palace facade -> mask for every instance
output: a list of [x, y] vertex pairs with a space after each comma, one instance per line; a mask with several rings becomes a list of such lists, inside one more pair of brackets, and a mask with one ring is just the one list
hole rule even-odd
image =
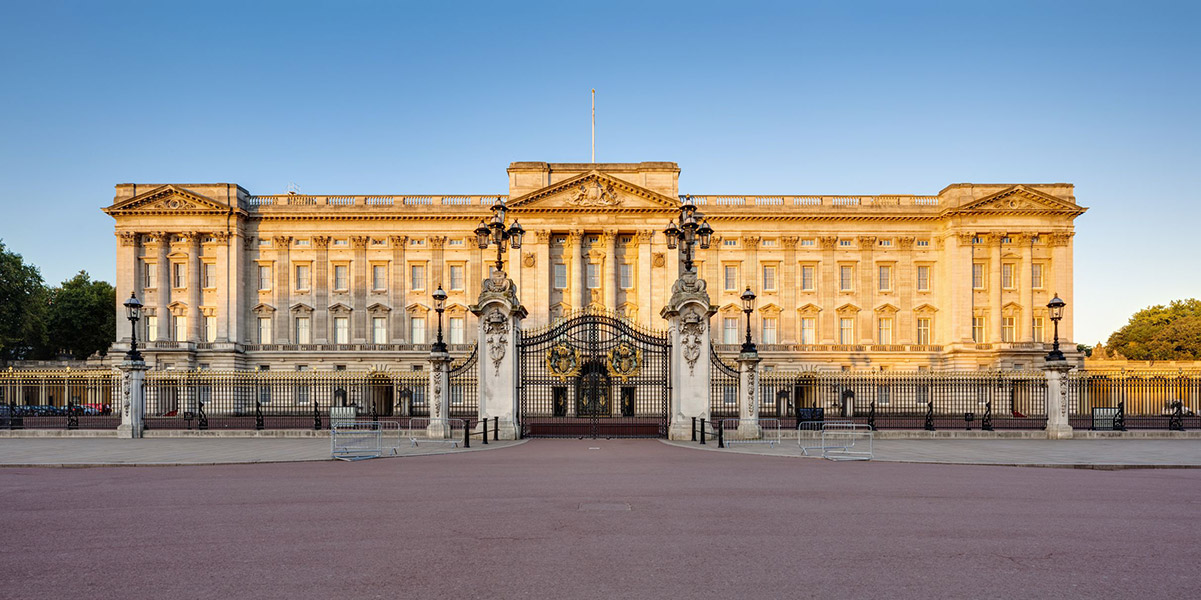
[[682, 267], [677, 251], [668, 249], [663, 230], [687, 198], [697, 205], [715, 231], [709, 249], [697, 249], [696, 267], [717, 309], [711, 325], [718, 354], [735, 355], [747, 328], [738, 296], [749, 286], [758, 297], [750, 324], [766, 369], [1008, 369], [1040, 366], [1054, 331], [1045, 305], [1056, 294], [1068, 303], [1058, 336], [1069, 358], [1078, 360], [1072, 341], [1074, 219], [1087, 209], [1077, 206], [1071, 184], [951, 184], [935, 195], [680, 195], [676, 163], [569, 163], [515, 162], [508, 169], [508, 195], [256, 195], [235, 184], [120, 184], [108, 213], [116, 220], [118, 340], [109, 356], [118, 361], [131, 336], [121, 304], [134, 293], [146, 306], [137, 337], [149, 364], [156, 368], [314, 370], [415, 369], [425, 365], [438, 325], [431, 295], [440, 286], [448, 293], [443, 330], [453, 353], [463, 355], [472, 349], [477, 325], [470, 310], [497, 255], [477, 248], [474, 230], [499, 200], [527, 231], [520, 249], [509, 248], [504, 265], [529, 313], [522, 326], [529, 330], [581, 309], [613, 311], [646, 328], [666, 327], [659, 314]]

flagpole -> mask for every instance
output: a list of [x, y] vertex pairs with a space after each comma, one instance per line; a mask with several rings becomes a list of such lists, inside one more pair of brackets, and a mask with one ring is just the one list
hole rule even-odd
[[591, 124], [592, 145], [591, 146], [591, 162], [595, 164], [595, 90], [594, 87], [591, 91], [592, 97]]

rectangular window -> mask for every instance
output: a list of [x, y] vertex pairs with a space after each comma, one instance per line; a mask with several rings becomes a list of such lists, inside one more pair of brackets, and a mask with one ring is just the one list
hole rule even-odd
[[726, 266], [724, 269], [724, 289], [727, 291], [737, 291], [738, 287], [738, 268], [735, 266]]
[[311, 268], [309, 264], [296, 265], [296, 290], [306, 290], [310, 289], [311, 283]]
[[1002, 320], [1002, 332], [1001, 330], [1002, 337], [1001, 342], [1011, 342], [1015, 341], [1015, 317], [1003, 317]]
[[930, 345], [930, 328], [931, 320], [928, 318], [919, 318], [916, 320], [917, 324], [917, 344], [922, 345]]
[[734, 317], [727, 317], [723, 319], [723, 335], [722, 339], [724, 344], [733, 344], [738, 343], [738, 318]]
[[853, 266], [840, 266], [840, 291], [849, 291], [853, 290], [853, 284], [854, 270]]
[[764, 318], [762, 325], [762, 340], [764, 344], [777, 344], [777, 318]]
[[215, 273], [215, 264], [211, 263], [202, 263], [202, 286], [205, 288], [216, 288]]
[[157, 287], [157, 263], [144, 263], [144, 287], [148, 289], [153, 289]]
[[158, 318], [155, 316], [148, 316], [146, 320], [146, 341], [154, 341], [158, 339]]
[[258, 289], [261, 291], [272, 289], [271, 280], [271, 266], [265, 265], [259, 265], [258, 270]]
[[1041, 343], [1044, 342], [1044, 319], [1041, 317], [1035, 317], [1032, 322], [1032, 335], [1033, 341]]
[[424, 278], [425, 272], [424, 265], [411, 265], [410, 274], [410, 279], [411, 289], [416, 290], [425, 290], [425, 283]]
[[888, 345], [892, 344], [893, 319], [888, 317], [882, 317], [878, 319], [877, 344], [884, 345]]
[[1001, 276], [1003, 289], [1011, 289], [1015, 287], [1014, 274], [1014, 265], [1009, 263], [1004, 263], [1002, 266]]
[[845, 318], [840, 318], [839, 344], [848, 345], [854, 344], [854, 318]]
[[815, 246], [815, 239], [802, 239], [799, 244], [803, 247], [810, 247]]
[[916, 246], [919, 247], [928, 247], [929, 245], [929, 241], [927, 240], [917, 240], [916, 242]]
[[382, 291], [387, 289], [387, 269], [386, 265], [372, 265], [372, 287], [373, 291]]
[[342, 291], [348, 290], [349, 286], [348, 275], [349, 269], [347, 265], [334, 265], [334, 289]]
[[555, 289], [560, 290], [566, 289], [567, 285], [567, 281], [566, 264], [560, 263], [556, 263], [553, 268], [554, 272], [554, 280], [553, 284]]
[[973, 289], [984, 289], [985, 271], [984, 263], [974, 263], [972, 266], [972, 285]]
[[334, 322], [335, 344], [349, 344], [349, 318], [344, 316], [334, 317]]
[[815, 330], [816, 322], [815, 318], [807, 317], [801, 319], [801, 344], [811, 345], [816, 343], [816, 332]]
[[272, 319], [269, 317], [258, 317], [258, 344], [268, 344], [272, 343]]
[[174, 285], [175, 288], [182, 288], [186, 287], [186, 265], [182, 263], [173, 263]]
[[1031, 265], [1031, 274], [1032, 288], [1039, 289], [1044, 288], [1043, 275], [1043, 264], [1039, 263], [1035, 263]]
[[187, 316], [173, 316], [173, 327], [176, 341], [182, 342], [187, 341]]
[[776, 266], [763, 266], [763, 290], [768, 291], [772, 291], [776, 289]]
[[465, 320], [461, 317], [451, 317], [449, 320], [449, 342], [452, 344], [464, 344], [465, 328]]
[[464, 267], [461, 265], [451, 265], [449, 268], [450, 290], [464, 290]]
[[386, 344], [388, 339], [387, 332], [387, 319], [384, 317], [372, 317], [372, 339], [374, 344]]
[[737, 245], [737, 240], [733, 239], [727, 239], [723, 240], [723, 246], [728, 247], [736, 247]]
[[310, 324], [311, 322], [309, 317], [295, 317], [296, 344], [311, 344], [311, 331]]
[[447, 241], [447, 245], [450, 247], [463, 247], [465, 244], [463, 239], [452, 239]]
[[205, 336], [205, 341], [210, 343], [215, 342], [217, 335], [217, 318], [214, 316], [205, 316], [204, 320]]
[[985, 343], [986, 339], [985, 332], [985, 317], [972, 317], [972, 338], [975, 343]]
[[891, 240], [889, 239], [882, 239], [878, 241], [878, 245], [881, 247], [891, 247], [892, 245]]
[[632, 265], [628, 263], [623, 263], [619, 265], [619, 271], [620, 287], [623, 289], [629, 289], [633, 288], [632, 273]]
[[598, 289], [600, 286], [600, 282], [599, 265], [595, 263], [588, 263], [586, 266], [586, 283], [588, 289]]
[[879, 291], [889, 291], [892, 289], [891, 282], [891, 266], [880, 265], [878, 268], [878, 287]]
[[425, 343], [425, 338], [426, 322], [424, 316], [414, 316], [410, 318], [410, 341], [414, 344], [421, 344]]
[[930, 271], [930, 266], [917, 266], [917, 291], [929, 291], [930, 287], [930, 279], [929, 275]]
[[843, 240], [839, 240], [839, 246], [842, 247], [848, 247], [852, 246], [852, 241], [847, 239], [841, 239]]
[[801, 266], [801, 289], [804, 291], [815, 291], [815, 267], [811, 266]]
[[348, 240], [344, 239], [335, 239], [332, 244], [336, 247], [344, 247], [348, 246]]

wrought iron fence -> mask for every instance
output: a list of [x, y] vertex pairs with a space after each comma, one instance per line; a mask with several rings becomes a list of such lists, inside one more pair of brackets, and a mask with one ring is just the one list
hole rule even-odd
[[0, 429], [115, 429], [120, 423], [119, 408], [121, 373], [115, 370], [66, 370], [60, 371], [0, 371]]
[[727, 418], [737, 418], [740, 414], [739, 392], [740, 380], [739, 368], [736, 364], [732, 365], [725, 362], [711, 345], [710, 385], [710, 419], [717, 421]]
[[450, 417], [474, 419], [478, 417], [478, 344], [472, 348], [470, 355], [461, 362], [452, 364], [449, 370], [449, 405], [448, 412]]
[[1067, 383], [1069, 421], [1074, 428], [1091, 429], [1163, 429], [1180, 430], [1201, 428], [1201, 371], [1138, 372], [1076, 372], [1068, 374]]

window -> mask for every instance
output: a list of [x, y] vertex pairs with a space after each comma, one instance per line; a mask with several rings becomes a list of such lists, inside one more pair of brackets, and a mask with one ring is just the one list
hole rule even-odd
[[382, 247], [386, 245], [386, 241], [383, 239], [376, 239], [374, 238], [370, 240], [370, 246], [375, 246]]
[[854, 318], [845, 317], [840, 319], [839, 343], [843, 345], [850, 345], [854, 343]]
[[152, 289], [157, 287], [157, 263], [144, 263], [144, 288]]
[[930, 266], [918, 266], [916, 275], [917, 277], [917, 291], [929, 291], [930, 287], [930, 279], [929, 275], [930, 271]]
[[1004, 263], [1002, 266], [1001, 276], [1003, 289], [1011, 289], [1015, 287], [1014, 274], [1014, 265], [1010, 263]]
[[799, 244], [803, 247], [811, 247], [815, 245], [815, 240], [811, 239], [802, 239]]
[[348, 241], [345, 239], [335, 239], [333, 242], [333, 246], [338, 247], [344, 247], [348, 246]]
[[815, 326], [816, 322], [815, 318], [806, 317], [801, 319], [801, 344], [811, 345], [816, 343]]
[[410, 341], [414, 344], [421, 344], [425, 343], [425, 334], [426, 324], [424, 316], [414, 316], [410, 318]]
[[297, 239], [294, 244], [297, 247], [310, 247], [310, 239]]
[[879, 317], [877, 325], [877, 343], [883, 345], [887, 345], [892, 344], [893, 318], [888, 317]]
[[929, 245], [929, 241], [927, 240], [917, 240], [916, 242], [916, 246], [919, 247], [928, 247]]
[[425, 272], [424, 265], [411, 265], [410, 272], [410, 278], [411, 288], [414, 290], [425, 290], [425, 283], [424, 278]]
[[849, 247], [853, 244], [851, 240], [843, 239], [844, 240], [839, 240], [839, 246], [844, 247]]
[[736, 247], [737, 245], [737, 240], [733, 239], [727, 239], [723, 240], [723, 246], [726, 247]]
[[1003, 236], [1005, 237], [1002, 237], [1001, 242], [1003, 244], [1011, 244], [1012, 242], [1011, 238], [1007, 236]]
[[271, 245], [271, 240], [267, 238], [259, 238], [258, 243], [259, 247], [270, 247]]
[[931, 318], [919, 318], [916, 320], [917, 326], [917, 344], [922, 345], [930, 345], [930, 332]]
[[1015, 341], [1015, 317], [1002, 317], [1002, 329], [1001, 333], [1002, 335], [1001, 342], [1011, 342]]
[[985, 343], [986, 339], [985, 334], [985, 317], [973, 317], [972, 322], [972, 338], [975, 343]]
[[306, 290], [310, 289], [311, 281], [311, 266], [306, 264], [296, 265], [296, 289], [301, 290]]
[[384, 317], [372, 317], [372, 342], [375, 344], [386, 344], [388, 339], [387, 332], [387, 319]]
[[891, 282], [891, 266], [880, 265], [878, 268], [878, 287], [879, 291], [888, 291], [892, 289]]
[[464, 239], [451, 239], [446, 242], [449, 247], [464, 247]]
[[349, 318], [344, 316], [334, 317], [334, 340], [336, 344], [349, 344]]
[[260, 317], [257, 319], [258, 323], [258, 344], [268, 344], [272, 343], [272, 319], [269, 317]]
[[464, 289], [464, 267], [461, 265], [450, 265], [449, 270], [450, 290], [460, 290]]
[[211, 263], [202, 263], [202, 286], [205, 288], [213, 288], [216, 286], [215, 275], [215, 264]]
[[1044, 319], [1041, 317], [1035, 317], [1032, 322], [1032, 335], [1033, 341], [1041, 343], [1044, 342]]
[[173, 278], [175, 288], [182, 288], [186, 287], [186, 265], [182, 263], [175, 263], [172, 265], [173, 269], [174, 279]]
[[766, 239], [761, 241], [761, 247], [777, 247], [777, 241], [773, 239]]
[[271, 266], [267, 265], [259, 265], [258, 270], [258, 290], [263, 291], [272, 289], [271, 280]]
[[1032, 287], [1036, 289], [1040, 289], [1044, 287], [1043, 278], [1043, 264], [1039, 263], [1035, 263], [1031, 265], [1031, 275]]
[[465, 328], [465, 319], [462, 317], [451, 317], [449, 320], [449, 336], [451, 344], [464, 344]]
[[738, 317], [725, 317], [723, 320], [723, 337], [722, 339], [724, 344], [733, 344], [738, 343]]
[[724, 269], [724, 289], [727, 291], [737, 291], [738, 287], [738, 268], [735, 266], [726, 266]]
[[349, 284], [349, 269], [348, 265], [334, 265], [334, 290], [344, 291], [348, 290]]
[[804, 291], [815, 291], [815, 266], [801, 266], [801, 289]]
[[854, 270], [853, 266], [840, 266], [840, 291], [851, 291], [853, 288], [853, 282]]
[[155, 316], [148, 316], [146, 320], [146, 339], [149, 341], [154, 341], [158, 339], [158, 318]]
[[553, 269], [554, 280], [553, 284], [555, 289], [561, 290], [567, 288], [567, 281], [566, 264], [562, 263], [555, 263]]
[[771, 291], [776, 289], [776, 266], [763, 266], [763, 290]]
[[764, 318], [762, 324], [762, 342], [765, 344], [777, 344], [777, 318]]
[[892, 243], [891, 239], [882, 239], [878, 241], [878, 246], [883, 247], [891, 247]]
[[599, 265], [595, 263], [588, 263], [586, 266], [586, 281], [588, 289], [596, 289], [600, 287]]
[[972, 287], [975, 289], [984, 289], [985, 269], [983, 263], [974, 263], [972, 266]]
[[628, 263], [623, 263], [619, 265], [619, 271], [620, 287], [623, 289], [629, 289], [633, 288], [632, 275], [632, 265]]
[[310, 324], [311, 322], [309, 317], [295, 317], [296, 344], [311, 344], [311, 329]]
[[382, 291], [387, 289], [387, 269], [386, 265], [372, 265], [372, 287], [373, 291]]
[[217, 335], [217, 320], [215, 316], [205, 316], [204, 321], [204, 337], [205, 341], [210, 343], [215, 342]]
[[425, 246], [425, 240], [423, 239], [414, 238], [409, 240], [409, 246]]

